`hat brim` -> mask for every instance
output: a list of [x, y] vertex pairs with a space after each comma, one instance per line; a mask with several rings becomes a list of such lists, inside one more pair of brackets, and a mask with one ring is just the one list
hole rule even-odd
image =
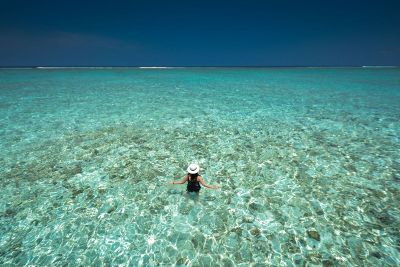
[[194, 174], [198, 173], [199, 169], [197, 169], [193, 171], [192, 170], [188, 170], [188, 173], [193, 174]]
[[197, 165], [195, 170], [191, 170], [190, 167], [190, 165], [187, 170], [187, 172], [191, 174], [195, 174], [199, 172], [199, 165], [198, 167]]

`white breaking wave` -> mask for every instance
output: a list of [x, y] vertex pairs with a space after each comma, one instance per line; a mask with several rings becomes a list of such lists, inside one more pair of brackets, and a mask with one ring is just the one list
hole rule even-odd
[[184, 67], [175, 67], [159, 66], [142, 66], [138, 68], [143, 69], [167, 69], [182, 68], [186, 68]]
[[361, 66], [364, 68], [396, 68], [399, 66]]

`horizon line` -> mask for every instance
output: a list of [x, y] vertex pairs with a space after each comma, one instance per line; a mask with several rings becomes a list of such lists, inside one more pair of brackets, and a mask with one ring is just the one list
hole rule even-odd
[[200, 65], [196, 66], [192, 65], [186, 66], [170, 66], [166, 65], [156, 66], [121, 66], [117, 65], [103, 66], [71, 66], [73, 65], [65, 66], [46, 66], [29, 65], [25, 66], [0, 66], [0, 69], [80, 69], [78, 68], [85, 69], [97, 69], [95, 68], [101, 69], [124, 68], [152, 69], [163, 69], [186, 68], [399, 68], [400, 65], [221, 65], [217, 66], [211, 65]]

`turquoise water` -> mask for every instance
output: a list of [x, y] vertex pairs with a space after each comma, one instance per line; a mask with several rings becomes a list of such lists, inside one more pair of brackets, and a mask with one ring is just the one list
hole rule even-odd
[[[85, 266], [90, 265], [161, 266], [400, 266], [400, 69], [326, 68], [227, 69], [221, 68], [157, 69], [58, 69], [0, 70], [0, 266]], [[186, 185], [166, 185], [183, 177], [188, 163], [199, 163], [204, 180], [211, 185], [222, 185], [221, 189], [214, 190], [203, 188], [198, 196], [185, 193]]]

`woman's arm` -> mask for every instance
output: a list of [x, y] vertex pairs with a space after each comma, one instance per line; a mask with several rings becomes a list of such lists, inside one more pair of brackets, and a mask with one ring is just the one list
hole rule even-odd
[[180, 181], [174, 181], [170, 183], [172, 184], [184, 184], [188, 179], [188, 175], [184, 175], [186, 176]]
[[197, 178], [201, 185], [203, 185], [205, 187], [212, 189], [216, 189], [222, 187], [220, 186], [213, 186], [207, 185], [204, 181], [201, 176], [198, 176]]

